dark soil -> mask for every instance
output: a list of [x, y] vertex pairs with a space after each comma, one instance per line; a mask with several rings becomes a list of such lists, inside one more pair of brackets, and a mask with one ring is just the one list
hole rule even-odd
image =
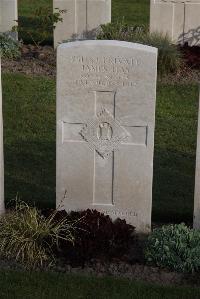
[[[35, 270], [37, 271], [54, 272], [69, 273], [88, 276], [89, 275], [100, 277], [105, 276], [111, 276], [115, 277], [126, 278], [136, 281], [141, 281], [149, 283], [154, 283], [165, 286], [191, 286], [200, 287], [200, 274], [196, 273], [192, 274], [184, 274], [175, 272], [171, 272], [165, 269], [161, 269], [157, 267], [151, 267], [143, 264], [135, 264], [131, 265], [125, 262], [117, 260], [110, 262], [104, 262], [98, 259], [94, 259], [87, 263], [86, 263], [84, 267], [78, 266], [76, 267], [62, 262], [62, 260], [57, 260], [55, 265], [48, 268], [39, 268]], [[20, 264], [12, 260], [0, 259], [0, 269], [3, 270], [26, 271], [27, 269]]]
[[21, 58], [14, 60], [6, 59], [2, 59], [2, 71], [4, 72], [15, 73], [22, 73], [28, 75], [33, 75], [46, 76], [50, 77], [55, 78], [56, 74], [56, 53], [52, 47], [48, 46], [43, 46], [37, 47], [33, 45], [23, 45], [21, 51]]
[[200, 47], [198, 46], [189, 47], [187, 44], [181, 47], [180, 48], [180, 49], [183, 55], [183, 57], [186, 63], [189, 67], [193, 69], [197, 69], [200, 70]]
[[149, 283], [155, 283], [161, 285], [174, 285], [179, 286], [184, 285], [184, 286], [188, 285], [199, 286], [200, 284], [200, 278], [199, 274], [184, 274], [175, 272], [171, 272], [164, 269], [161, 269], [157, 267], [152, 267], [145, 265], [137, 264], [131, 265], [126, 263], [122, 261], [104, 262], [96, 260], [93, 260], [86, 264], [84, 268], [78, 267], [73, 267], [69, 265], [64, 265], [60, 264], [55, 266], [53, 270], [65, 273], [74, 273], [86, 275], [90, 274], [98, 276], [108, 276], [121, 277], [131, 279], [137, 281], [141, 281]]
[[[33, 75], [46, 76], [52, 78], [56, 78], [56, 53], [54, 49], [50, 46], [41, 46], [37, 47], [33, 45], [23, 45], [21, 50], [22, 56], [17, 60], [2, 59], [2, 71], [12, 73], [22, 73], [28, 75]], [[184, 60], [185, 64], [178, 73], [174, 74], [167, 75], [162, 78], [158, 78], [158, 80], [164, 83], [179, 83], [200, 82], [200, 47], [190, 47], [186, 45], [179, 48], [183, 55]]]

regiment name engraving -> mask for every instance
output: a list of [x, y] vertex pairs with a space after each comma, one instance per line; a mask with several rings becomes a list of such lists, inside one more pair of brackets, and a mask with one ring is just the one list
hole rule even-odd
[[133, 80], [132, 81], [132, 76], [137, 68], [140, 66], [140, 62], [137, 58], [115, 57], [98, 57], [76, 56], [72, 56], [68, 58], [68, 63], [72, 64], [72, 67], [77, 70], [80, 74], [80, 76], [74, 80], [73, 78], [68, 82], [71, 86], [94, 87], [107, 87], [112, 86], [129, 87], [133, 87], [138, 84]]

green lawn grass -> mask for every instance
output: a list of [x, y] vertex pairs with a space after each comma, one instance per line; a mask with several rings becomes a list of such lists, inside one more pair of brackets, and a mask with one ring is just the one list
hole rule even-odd
[[30, 16], [34, 13], [35, 9], [36, 9], [40, 7], [51, 7], [53, 10], [53, 1], [49, 0], [41, 0], [37, 1], [29, 0], [18, 0], [18, 10], [19, 16]]
[[42, 78], [31, 78], [21, 75], [3, 75], [3, 95], [4, 125], [5, 169], [5, 183], [6, 199], [9, 200], [18, 196], [22, 199], [29, 202], [35, 203], [42, 207], [55, 206], [55, 142], [56, 138], [55, 133], [55, 81]]
[[150, 0], [112, 0], [112, 21], [115, 21], [123, 19], [122, 18], [129, 24], [136, 24], [149, 26], [150, 3]]
[[63, 299], [61, 298], [70, 299], [125, 299], [173, 299], [200, 299], [200, 289], [196, 288], [172, 287], [164, 287], [146, 284], [123, 279], [116, 279], [109, 277], [101, 278], [97, 278], [89, 276], [82, 277], [84, 276], [67, 275], [55, 273], [41, 273], [37, 272], [33, 273], [28, 273], [9, 271], [0, 271], [0, 278], [1, 285], [0, 292], [0, 298], [7, 299], [36, 299]]
[[197, 136], [197, 123], [198, 101], [198, 85], [158, 85], [157, 94], [156, 124], [155, 139], [154, 174], [153, 203], [153, 219], [161, 221], [172, 221], [176, 222], [183, 221], [192, 221], [193, 207], [193, 199], [195, 176], [196, 142]]
[[[35, 204], [40, 207], [55, 207], [55, 144], [56, 138], [55, 131], [56, 127], [55, 112], [55, 82], [49, 79], [37, 77], [33, 78], [22, 75], [3, 74], [3, 93], [5, 160], [5, 193], [7, 202], [18, 195], [21, 199]], [[153, 206], [153, 221], [192, 221], [195, 163], [195, 156], [197, 125], [198, 97], [198, 85], [164, 85], [158, 85], [157, 100], [154, 171]]]

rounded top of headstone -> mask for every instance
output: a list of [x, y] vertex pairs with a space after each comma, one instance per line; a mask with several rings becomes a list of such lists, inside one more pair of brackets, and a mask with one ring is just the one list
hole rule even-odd
[[93, 47], [98, 46], [96, 47], [102, 46], [107, 47], [105, 46], [110, 46], [126, 48], [137, 50], [145, 51], [157, 54], [158, 50], [157, 48], [141, 44], [122, 41], [112, 40], [85, 40], [83, 41], [77, 41], [65, 43], [60, 44], [57, 49], [58, 51], [61, 50], [69, 48], [86, 47]]

